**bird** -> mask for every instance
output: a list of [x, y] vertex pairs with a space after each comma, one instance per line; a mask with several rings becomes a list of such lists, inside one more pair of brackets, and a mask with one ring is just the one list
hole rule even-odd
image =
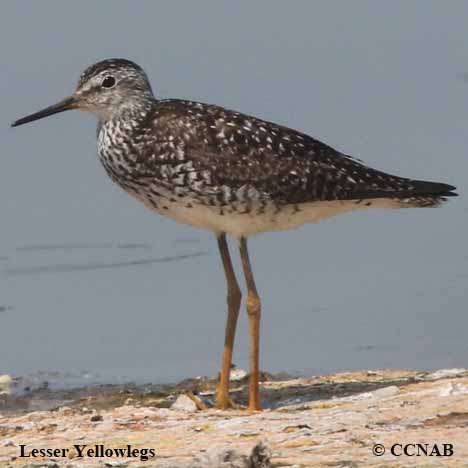
[[288, 230], [347, 212], [372, 208], [436, 207], [457, 193], [452, 185], [400, 177], [377, 170], [305, 133], [268, 121], [219, 106], [190, 100], [156, 98], [147, 75], [139, 65], [127, 59], [115, 58], [100, 61], [89, 66], [81, 75], [72, 95], [51, 106], [13, 122], [14, 127], [71, 109], [91, 112], [97, 116], [97, 138], [98, 156], [106, 172], [114, 182], [153, 211], [181, 223], [212, 231], [215, 235], [227, 286], [227, 316], [219, 380], [216, 391], [216, 405], [224, 410], [235, 406], [229, 395], [229, 381], [236, 330], [241, 301], [241, 289], [237, 280], [228, 245], [227, 236], [237, 241], [247, 292], [245, 304], [248, 318], [250, 371], [248, 409], [255, 411], [261, 409], [259, 389], [260, 367], [259, 363], [261, 302], [254, 276], [247, 243], [249, 237], [263, 232]]

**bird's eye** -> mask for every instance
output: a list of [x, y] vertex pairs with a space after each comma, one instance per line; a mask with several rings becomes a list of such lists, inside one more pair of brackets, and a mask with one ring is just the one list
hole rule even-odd
[[111, 88], [115, 85], [116, 81], [114, 77], [109, 75], [104, 78], [102, 82], [102, 87], [107, 88]]

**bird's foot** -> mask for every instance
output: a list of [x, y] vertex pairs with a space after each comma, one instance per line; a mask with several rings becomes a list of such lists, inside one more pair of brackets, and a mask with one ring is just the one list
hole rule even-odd
[[256, 402], [258, 403], [249, 403], [249, 406], [247, 407], [248, 411], [253, 412], [261, 411], [261, 408], [260, 403]]
[[216, 398], [216, 408], [219, 409], [225, 410], [230, 409], [239, 409], [242, 407], [241, 406], [234, 402], [233, 402], [228, 393], [223, 392], [219, 390], [218, 390]]
[[207, 410], [208, 408], [208, 406], [197, 396], [193, 393], [193, 392], [189, 391], [185, 393], [186, 396], [192, 400], [195, 404], [197, 409], [200, 410]]

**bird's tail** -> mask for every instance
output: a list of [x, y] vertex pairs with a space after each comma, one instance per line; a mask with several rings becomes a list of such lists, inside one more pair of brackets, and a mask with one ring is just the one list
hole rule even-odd
[[358, 200], [357, 203], [366, 206], [393, 208], [418, 207], [435, 207], [446, 201], [448, 197], [458, 196], [455, 187], [447, 184], [409, 179], [392, 176], [382, 173], [378, 174], [384, 174], [380, 177], [382, 180], [380, 186], [376, 184], [362, 189], [358, 189], [350, 193], [349, 197]]
[[446, 201], [448, 196], [449, 197], [459, 196], [455, 191], [455, 187], [450, 185], [441, 183], [415, 180], [411, 180], [409, 189], [396, 194], [395, 202], [397, 203], [398, 207], [436, 207]]

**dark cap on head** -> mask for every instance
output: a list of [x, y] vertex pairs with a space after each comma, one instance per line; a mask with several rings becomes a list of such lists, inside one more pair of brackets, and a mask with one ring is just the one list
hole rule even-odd
[[114, 58], [110, 59], [106, 59], [89, 66], [81, 75], [79, 81], [79, 85], [83, 83], [93, 76], [97, 75], [104, 71], [109, 71], [123, 69], [121, 68], [133, 69], [139, 73], [144, 73], [143, 69], [137, 64], [129, 60], [120, 58]]

